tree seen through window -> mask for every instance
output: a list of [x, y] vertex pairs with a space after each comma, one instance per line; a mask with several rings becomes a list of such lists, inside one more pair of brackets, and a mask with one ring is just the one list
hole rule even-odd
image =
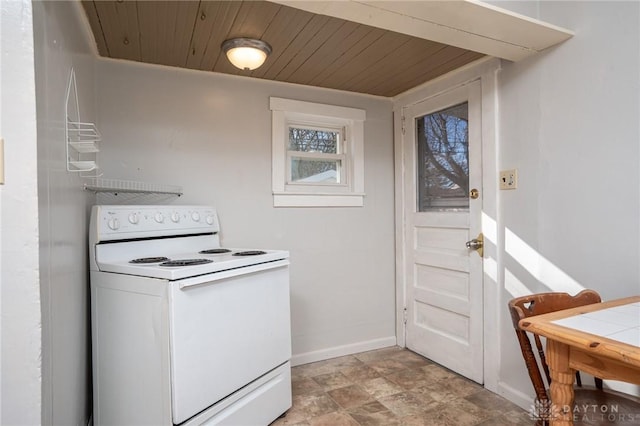
[[[304, 181], [308, 182], [339, 183], [340, 161], [322, 157], [322, 154], [339, 154], [340, 131], [334, 130], [324, 130], [293, 127], [289, 127], [289, 151], [293, 151], [291, 165], [291, 181], [296, 182]], [[318, 154], [316, 157], [312, 156], [302, 156], [296, 157], [295, 152], [314, 154]]]
[[447, 109], [426, 115], [417, 119], [418, 159], [418, 211], [468, 208], [469, 175], [468, 148], [468, 102], [447, 108]]

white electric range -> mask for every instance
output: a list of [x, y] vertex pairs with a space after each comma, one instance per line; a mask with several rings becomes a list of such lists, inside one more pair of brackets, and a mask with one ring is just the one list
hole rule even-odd
[[146, 425], [267, 425], [291, 407], [290, 359], [291, 355], [288, 252], [280, 250], [227, 249], [220, 246], [218, 218], [215, 209], [205, 206], [115, 206], [99, 205], [92, 208], [89, 237], [90, 253], [94, 425]]

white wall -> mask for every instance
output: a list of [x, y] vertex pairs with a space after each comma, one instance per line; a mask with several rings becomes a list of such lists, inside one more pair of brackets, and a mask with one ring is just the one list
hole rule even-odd
[[87, 211], [89, 205], [96, 197], [82, 189], [82, 181], [78, 175], [67, 171], [64, 127], [65, 113], [65, 97], [71, 68], [75, 68], [81, 115], [83, 121], [94, 121], [94, 97], [93, 58], [79, 2], [60, 2], [34, 2], [35, 68], [38, 123], [38, 187], [40, 239], [40, 273], [42, 320], [42, 423], [57, 425], [86, 425], [91, 411], [89, 316], [88, 295]]
[[505, 249], [502, 253], [504, 273], [501, 329], [501, 392], [528, 407], [533, 390], [528, 379], [506, 308], [507, 299], [529, 292], [556, 290], [574, 293], [584, 287], [595, 289], [606, 299], [636, 294], [640, 291], [639, 259], [640, 213], [639, 130], [640, 104], [640, 2], [552, 2], [542, 1], [532, 7], [542, 20], [574, 30], [576, 34], [572, 39], [533, 58], [516, 64], [504, 62], [499, 81], [499, 169], [518, 168], [519, 186], [517, 190], [500, 192], [500, 215], [505, 237]]
[[[186, 194], [175, 203], [211, 204], [217, 207], [221, 223], [223, 244], [228, 246], [290, 249], [293, 351], [295, 362], [311, 361], [352, 351], [395, 344], [394, 293], [394, 224], [392, 114], [390, 100], [327, 90], [244, 78], [108, 60], [99, 62], [97, 81], [100, 125], [104, 140], [100, 160], [106, 177], [181, 185]], [[271, 117], [269, 107], [269, 96], [317, 102], [365, 109], [365, 206], [361, 208], [273, 208], [271, 189]]]
[[4, 162], [5, 168], [5, 183], [0, 189], [0, 322], [1, 349], [0, 380], [0, 423], [4, 425], [34, 425], [40, 423], [41, 407], [41, 333], [40, 294], [38, 276], [38, 223], [35, 86], [34, 73], [34, 48], [32, 28], [32, 6], [30, 1], [1, 2], [0, 19], [0, 134], [5, 140]]

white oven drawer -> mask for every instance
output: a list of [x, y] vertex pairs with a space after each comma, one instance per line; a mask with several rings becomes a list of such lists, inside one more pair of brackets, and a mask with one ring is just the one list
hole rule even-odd
[[172, 406], [173, 423], [178, 424], [228, 396], [233, 392], [288, 360], [291, 354], [289, 290], [289, 279], [288, 266], [272, 264], [268, 269], [260, 268], [251, 272], [246, 267], [241, 274], [213, 275], [215, 279], [199, 277], [171, 283], [169, 310]]

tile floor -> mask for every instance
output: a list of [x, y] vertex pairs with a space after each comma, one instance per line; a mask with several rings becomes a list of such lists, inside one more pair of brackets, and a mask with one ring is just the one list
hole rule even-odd
[[393, 347], [297, 366], [292, 369], [293, 405], [284, 417], [275, 421], [272, 426], [359, 426], [426, 425], [433, 426], [510, 425], [534, 425], [528, 413], [512, 403], [485, 389], [481, 386], [446, 369], [410, 351], [397, 347]]

